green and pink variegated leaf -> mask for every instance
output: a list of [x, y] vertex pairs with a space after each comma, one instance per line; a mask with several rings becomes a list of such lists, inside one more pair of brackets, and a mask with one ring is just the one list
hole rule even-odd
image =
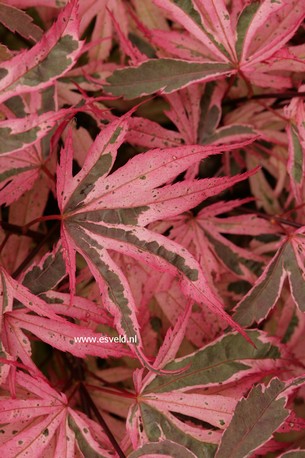
[[[38, 114], [31, 114], [27, 116], [19, 118], [13, 118], [6, 120], [0, 122], [0, 138], [1, 142], [0, 147], [0, 155], [9, 155], [21, 151], [23, 155], [25, 149], [33, 145], [35, 145], [42, 139], [55, 127], [57, 122], [69, 115], [71, 111], [68, 109], [63, 109], [56, 112], [47, 110], [48, 111], [40, 115]], [[14, 155], [14, 157], [18, 157], [18, 155]]]
[[[31, 394], [31, 399], [4, 399], [0, 400], [2, 416], [1, 420], [8, 425], [2, 427], [4, 434], [1, 435], [0, 450], [9, 458], [13, 458], [18, 454], [27, 452], [38, 458], [54, 435], [56, 430], [60, 425], [65, 413], [66, 397], [52, 389], [47, 383], [38, 377], [33, 378], [26, 374], [17, 371], [16, 378], [16, 383]], [[10, 431], [10, 425], [14, 425], [15, 434], [6, 434], [6, 430]], [[29, 418], [27, 407], [32, 410]], [[28, 421], [34, 418], [38, 421]]]
[[[234, 38], [231, 30], [229, 30], [230, 24], [228, 12], [222, 0], [217, 0], [217, 6], [210, 0], [204, 2], [199, 0], [192, 2], [188, 0], [184, 2], [180, 0], [173, 2], [169, 0], [154, 0], [154, 3], [167, 12], [170, 18], [181, 24], [189, 33], [195, 37], [213, 54], [214, 60], [229, 62], [228, 53], [224, 48], [223, 43], [227, 44], [229, 39], [234, 46]], [[232, 54], [232, 47], [228, 52]], [[224, 40], [223, 34], [226, 35]]]
[[10, 155], [1, 159], [0, 171], [1, 189], [0, 205], [9, 205], [22, 196], [25, 192], [30, 190], [39, 176], [40, 168], [40, 164], [36, 162], [34, 157], [33, 159], [26, 149], [23, 155]]
[[[67, 405], [67, 399], [65, 395], [56, 391], [44, 380], [38, 376], [35, 379], [28, 375], [19, 371], [15, 375], [18, 388], [18, 398], [8, 400], [4, 395], [0, 400], [2, 416], [0, 420], [4, 423], [1, 428], [0, 449], [8, 458], [14, 458], [18, 455], [23, 456], [30, 455], [34, 458], [41, 458], [43, 452], [45, 456], [50, 456], [50, 451], [54, 452], [51, 456], [58, 457], [64, 456], [74, 457], [77, 450], [81, 450], [85, 456], [94, 456], [100, 458], [111, 458], [112, 454], [103, 446], [93, 436], [90, 421], [85, 419]], [[23, 397], [27, 391], [26, 399]], [[31, 410], [31, 415], [27, 414]]]
[[169, 94], [177, 90], [188, 86], [193, 83], [205, 82], [218, 79], [231, 74], [232, 70], [231, 65], [227, 63], [219, 63], [213, 62], [203, 63], [199, 61], [193, 62], [175, 59], [159, 58], [161, 59], [152, 59], [133, 67], [128, 68], [115, 71], [111, 76], [107, 78], [107, 87], [105, 84], [105, 90], [115, 96], [123, 96], [128, 99], [132, 99], [143, 95], [147, 95], [159, 91], [164, 94]]
[[[251, 331], [251, 338], [257, 348], [240, 346], [238, 341], [241, 337], [235, 334], [228, 335], [205, 347], [192, 355], [180, 358], [165, 367], [172, 368], [184, 364], [186, 368], [182, 374], [162, 377], [150, 373], [142, 382], [142, 393], [138, 398], [140, 412], [136, 414], [134, 410], [130, 409], [130, 422], [136, 422], [142, 432], [141, 441], [159, 441], [162, 437], [184, 445], [198, 457], [215, 456], [215, 444], [220, 443], [220, 429], [226, 429], [226, 435], [236, 415], [238, 403], [238, 390], [229, 390], [225, 395], [225, 387], [221, 387], [224, 392], [216, 393], [205, 391], [196, 394], [195, 389], [205, 388], [214, 386], [219, 390], [219, 380], [229, 385], [233, 381], [243, 383], [243, 379], [248, 377], [251, 373], [256, 374], [262, 379], [268, 372], [274, 370], [277, 364], [275, 360], [281, 357], [277, 347], [262, 333]], [[176, 418], [172, 413], [201, 420], [219, 429], [211, 434], [211, 430], [200, 428], [184, 423], [180, 417]], [[288, 415], [281, 404], [280, 415], [284, 415], [278, 424], [274, 424], [271, 434], [282, 424]], [[280, 382], [283, 389], [277, 395], [291, 387]], [[256, 401], [260, 409], [264, 414], [265, 408]], [[236, 441], [232, 441], [232, 446], [236, 445]], [[300, 380], [296, 385], [304, 383]], [[214, 375], [217, 382], [213, 383]], [[250, 415], [249, 422], [254, 418]], [[202, 443], [200, 448], [198, 439]], [[260, 418], [258, 413], [258, 423]]]
[[216, 431], [211, 432], [210, 430], [200, 428], [191, 426], [181, 421], [168, 411], [162, 409], [161, 411], [154, 408], [143, 402], [139, 404], [140, 415], [141, 423], [145, 437], [145, 442], [158, 442], [164, 438], [172, 441], [187, 447], [188, 452], [192, 452], [196, 457], [201, 458], [210, 457], [214, 456], [217, 442], [218, 443], [220, 434]]
[[265, 318], [276, 303], [280, 296], [285, 279], [288, 277], [291, 293], [294, 301], [298, 308], [304, 312], [305, 296], [305, 291], [302, 285], [304, 281], [304, 254], [303, 256], [305, 238], [302, 229], [294, 234], [289, 239], [284, 241], [275, 255], [270, 261], [262, 274], [255, 283], [253, 287], [237, 305], [234, 317], [242, 326], [251, 326], [254, 322], [259, 323]]
[[[197, 55], [195, 62], [192, 53], [188, 56], [183, 55], [182, 60], [166, 58], [151, 59], [135, 67], [117, 70], [106, 80], [105, 90], [114, 95], [120, 95], [130, 99], [160, 91], [167, 94], [195, 83], [221, 79], [227, 76], [238, 75], [243, 79], [249, 80], [258, 86], [285, 87], [291, 86], [292, 82], [289, 74], [291, 70], [303, 72], [305, 67], [301, 62], [295, 66], [290, 63], [299, 59], [291, 57], [291, 62], [286, 65], [287, 75], [276, 75], [272, 68], [269, 68], [267, 59], [271, 59], [274, 54], [282, 50], [287, 42], [295, 33], [305, 16], [305, 7], [302, 0], [295, 0], [291, 2], [266, 0], [261, 3], [255, 2], [250, 4], [240, 5], [240, 13], [238, 22], [234, 31], [224, 0], [218, 0], [217, 5], [211, 1], [195, 0], [177, 1], [173, 2], [169, 0], [153, 0], [167, 14], [170, 19], [179, 23], [192, 37], [200, 42], [206, 49], [205, 56]], [[173, 44], [178, 34], [174, 31], [173, 43], [169, 37], [161, 39], [157, 30], [156, 34], [157, 40], [154, 40], [154, 32], [146, 33], [153, 43], [158, 45], [169, 56], [177, 57]], [[179, 48], [183, 47], [182, 39], [176, 41], [176, 48], [180, 57]]]
[[[237, 46], [238, 51], [242, 45], [241, 61], [245, 68], [251, 64], [268, 59], [272, 55], [281, 48], [291, 37], [295, 32], [303, 20], [305, 13], [305, 8], [304, 3], [300, 0], [295, 0], [288, 2], [284, 0], [272, 1], [274, 0], [265, 0], [261, 5], [254, 3], [245, 9], [243, 15], [249, 8], [249, 12], [246, 20], [241, 16], [237, 27], [239, 31]], [[248, 27], [244, 36], [245, 26]]]
[[177, 458], [196, 458], [195, 454], [183, 446], [176, 443], [176, 442], [168, 440], [160, 440], [162, 441], [147, 443], [128, 455], [128, 458], [148, 458], [157, 457], [166, 458], [170, 458], [174, 456]]
[[21, 52], [8, 61], [0, 64], [0, 88], [1, 92], [0, 101], [2, 102], [14, 95], [27, 92], [32, 92], [52, 85], [56, 79], [65, 74], [75, 63], [81, 52], [82, 44], [79, 40], [77, 12], [77, 2], [74, 0], [67, 4], [65, 8], [58, 17], [56, 22], [46, 33], [38, 43], [29, 50]]
[[235, 325], [224, 311], [221, 303], [215, 294], [209, 287], [197, 262], [183, 248], [160, 235], [152, 233], [143, 226], [165, 215], [175, 215], [199, 203], [204, 199], [221, 191], [249, 176], [249, 173], [231, 178], [214, 178], [198, 181], [187, 181], [157, 189], [156, 188], [174, 178], [194, 162], [232, 146], [214, 147], [189, 146], [164, 150], [154, 150], [131, 159], [125, 166], [110, 174], [116, 155], [116, 151], [122, 142], [127, 130], [127, 121], [122, 118], [114, 122], [101, 132], [92, 145], [80, 172], [72, 179], [71, 170], [73, 154], [71, 136], [68, 136], [66, 145], [61, 154], [61, 165], [58, 169], [58, 202], [63, 215], [62, 235], [63, 251], [70, 278], [71, 299], [75, 289], [75, 253], [79, 252], [85, 259], [99, 286], [104, 300], [115, 318], [115, 322], [120, 332], [125, 332], [128, 337], [136, 336], [141, 348], [141, 342], [133, 298], [127, 281], [123, 273], [110, 257], [107, 251], [112, 249], [142, 260], [160, 270], [167, 270], [173, 274], [180, 276], [183, 290], [203, 306], [207, 306], [229, 323]]
[[20, 283], [15, 280], [1, 267], [0, 271], [1, 275], [2, 285], [2, 290], [3, 294], [1, 295], [2, 309], [3, 313], [9, 312], [12, 310], [13, 300], [15, 299], [25, 306], [29, 310], [38, 314], [39, 315], [48, 317], [59, 321], [63, 321], [60, 316], [58, 316], [54, 313], [49, 310], [46, 303], [40, 298], [31, 293], [27, 288]]
[[[97, 328], [94, 323], [107, 325], [109, 327], [114, 330], [113, 327], [113, 320], [100, 305], [84, 297], [74, 295], [72, 304], [69, 303], [70, 298], [69, 294], [55, 291], [49, 291], [40, 296], [47, 302], [49, 307], [57, 314], [63, 315], [77, 320], [81, 320], [82, 325], [87, 325], [89, 329], [90, 327]], [[90, 322], [91, 326], [88, 326]]]
[[284, 408], [286, 406], [289, 392], [292, 386], [297, 387], [299, 383], [304, 383], [297, 380], [290, 383], [285, 383], [274, 377], [267, 387], [263, 385], [258, 385], [251, 390], [247, 398], [243, 398], [238, 404], [231, 422], [224, 434], [218, 450], [215, 456], [218, 458], [243, 458], [251, 456], [253, 452], [270, 439], [272, 435], [284, 422], [289, 415], [289, 410]]
[[66, 275], [65, 266], [60, 245], [56, 244], [52, 251], [45, 254], [38, 263], [34, 262], [22, 277], [22, 284], [30, 290], [34, 294], [40, 295], [42, 293], [52, 290], [63, 280]]
[[196, 144], [198, 139], [198, 129], [202, 112], [201, 111], [201, 98], [207, 87], [196, 83], [191, 89], [187, 88], [176, 92], [165, 97], [170, 105], [170, 110], [165, 111], [165, 113], [170, 120], [174, 123], [183, 137], [186, 144]]
[[[99, 340], [102, 334], [92, 331], [87, 327], [72, 323], [66, 320], [56, 321], [41, 317], [31, 315], [22, 311], [14, 311], [6, 313], [6, 320], [8, 326], [16, 329], [21, 328], [30, 332], [43, 341], [64, 352], [69, 352], [75, 356], [80, 357], [84, 357], [88, 355], [98, 356], [103, 358], [109, 356], [116, 357], [131, 356], [131, 352], [126, 349], [121, 343], [100, 343]], [[84, 340], [77, 341], [80, 338]]]
[[128, 132], [125, 137], [127, 142], [134, 145], [138, 145], [147, 148], [166, 148], [170, 147], [181, 146], [184, 142], [182, 135], [180, 133], [167, 129], [166, 129], [156, 122], [143, 118], [139, 117], [135, 117], [129, 119], [129, 128]]
[[[121, 345], [104, 343], [99, 342], [100, 334], [84, 326], [71, 323], [62, 317], [66, 316], [86, 321], [90, 318], [96, 317], [97, 311], [90, 301], [75, 298], [75, 303], [70, 309], [67, 303], [67, 296], [56, 295], [55, 300], [62, 301], [62, 306], [49, 303], [31, 293], [27, 288], [19, 283], [2, 270], [1, 274], [2, 284], [2, 317], [3, 321], [2, 338], [4, 349], [11, 355], [18, 358], [36, 374], [38, 370], [30, 357], [31, 353], [30, 341], [21, 329], [30, 331], [43, 341], [52, 344], [57, 348], [63, 351], [67, 351], [78, 356], [83, 356], [87, 354], [122, 356], [130, 355], [129, 351]], [[74, 337], [89, 337], [89, 341], [76, 342]], [[96, 323], [109, 323], [109, 319], [95, 318]], [[18, 301], [17, 309], [13, 310], [13, 299]], [[23, 304], [26, 308], [21, 310]], [[55, 297], [51, 295], [51, 301]], [[34, 311], [37, 315], [32, 315]]]
[[23, 11], [18, 9], [15, 7], [1, 3], [0, 8], [0, 22], [12, 32], [16, 32], [25, 38], [36, 42], [41, 39], [43, 33], [41, 28], [35, 24], [33, 24], [33, 19]]
[[[247, 331], [248, 335], [257, 348], [255, 348], [250, 344], [245, 342], [242, 336], [238, 334], [230, 334], [223, 336], [206, 346], [192, 354], [175, 360], [167, 364], [165, 368], [169, 370], [174, 370], [184, 367], [188, 367], [182, 374], [163, 377], [150, 375], [150, 383], [143, 386], [143, 394], [155, 393], [165, 393], [175, 391], [182, 392], [189, 391], [195, 388], [217, 386], [221, 380], [222, 384], [240, 380], [252, 374], [261, 373], [262, 378], [264, 375], [264, 371], [268, 372], [277, 367], [277, 362], [281, 357], [281, 351], [278, 346], [261, 331]], [[263, 366], [263, 372], [259, 367], [262, 362], [267, 363]]]
[[205, 395], [193, 393], [183, 393], [174, 391], [169, 393], [151, 394], [141, 397], [141, 402], [161, 411], [166, 410], [172, 412], [178, 413], [201, 420], [221, 429], [225, 429], [230, 422], [236, 406], [237, 402], [234, 398], [220, 395]]
[[[66, 205], [65, 211], [72, 211], [73, 206], [82, 200], [82, 205], [73, 210], [73, 214], [77, 215], [86, 212], [100, 212], [99, 219], [110, 223], [127, 222], [129, 217], [129, 224], [134, 224], [146, 225], [162, 217], [173, 216], [197, 205], [203, 200], [224, 190], [236, 183], [253, 175], [257, 172], [257, 168], [247, 173], [231, 177], [211, 178], [199, 181], [189, 180], [161, 187], [178, 176], [192, 165], [209, 156], [237, 148], [252, 142], [256, 139], [252, 137], [243, 142], [230, 145], [214, 146], [187, 145], [182, 147], [163, 149], [156, 149], [132, 158], [122, 169], [118, 169], [109, 176], [98, 178], [94, 185], [91, 181], [85, 191], [81, 192], [82, 182], [77, 186], [73, 192], [78, 193], [78, 198], [71, 196]], [[118, 209], [118, 200], [122, 209], [120, 217], [110, 217], [110, 213], [105, 213], [105, 209]], [[106, 163], [107, 155], [102, 161]], [[180, 199], [182, 196], [189, 200]], [[164, 202], [168, 202], [166, 208]], [[78, 174], [74, 180], [79, 178]]]
[[[195, 217], [190, 214], [186, 214], [170, 219], [164, 219], [160, 226], [161, 231], [167, 230], [164, 225], [170, 229], [169, 237], [189, 250], [200, 263], [206, 273], [212, 286], [215, 278], [219, 278], [222, 271], [220, 263], [233, 274], [253, 283], [257, 276], [252, 272], [250, 267], [260, 268], [264, 264], [264, 259], [252, 252], [233, 243], [221, 234], [255, 235], [266, 234], [275, 234], [277, 230], [275, 226], [264, 220], [253, 215], [228, 216], [224, 218], [216, 216], [228, 212], [244, 203], [248, 203], [249, 199], [240, 200], [225, 202], [220, 202], [203, 208]], [[158, 224], [151, 227], [158, 231]], [[205, 252], [205, 256], [201, 255]]]
[[58, 200], [61, 211], [69, 211], [77, 209], [78, 206], [83, 206], [88, 194], [92, 196], [96, 190], [101, 193], [100, 186], [111, 170], [115, 161], [117, 150], [122, 143], [126, 134], [128, 126], [127, 121], [122, 117], [110, 125], [99, 134], [89, 150], [82, 168], [75, 177], [72, 178], [72, 170], [73, 150], [71, 132], [68, 138], [65, 148], [62, 152], [60, 165], [57, 171], [58, 180], [57, 187]]
[[[303, 99], [293, 98], [289, 106], [286, 107], [285, 111], [285, 115], [289, 117], [291, 123], [287, 123], [286, 129], [288, 137], [289, 153], [287, 166], [290, 177], [292, 190], [297, 203], [301, 204], [303, 200], [304, 192], [305, 160], [304, 156], [305, 146], [304, 106]], [[300, 91], [304, 90], [304, 85], [299, 88]]]
[[[99, 440], [97, 440], [96, 434], [93, 434], [97, 428], [93, 428], [91, 424], [95, 423], [88, 419], [83, 415], [78, 414], [76, 411], [69, 408], [68, 411], [69, 415], [67, 421], [69, 427], [73, 432], [75, 436], [75, 452], [79, 450], [82, 452], [83, 456], [93, 456], [97, 458], [113, 458], [113, 451], [108, 449], [110, 443], [107, 443], [105, 449], [103, 445], [102, 447], [104, 437], [98, 437]], [[60, 454], [61, 452], [60, 446], [58, 447]]]
[[160, 410], [151, 406], [142, 400], [142, 396], [139, 396], [139, 402], [130, 408], [128, 423], [128, 428], [134, 448], [138, 449], [141, 445], [151, 442], [159, 442], [163, 439], [169, 440], [186, 447], [188, 451], [193, 453], [197, 457], [203, 458], [207, 456], [212, 457], [215, 453], [216, 445], [219, 441], [221, 436], [220, 431], [212, 431], [202, 427], [192, 426], [191, 422], [187, 423], [180, 420], [170, 412], [162, 407]]

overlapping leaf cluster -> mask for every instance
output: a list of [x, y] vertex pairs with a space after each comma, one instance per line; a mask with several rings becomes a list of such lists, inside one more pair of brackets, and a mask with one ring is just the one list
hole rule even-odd
[[301, 457], [305, 455], [304, 333], [305, 323], [305, 192], [304, 31], [305, 3], [301, 0], [78, 0], [6, 0], [0, 3], [0, 201], [1, 207], [0, 252], [1, 315], [0, 320], [0, 450], [5, 457], [186, 457]]

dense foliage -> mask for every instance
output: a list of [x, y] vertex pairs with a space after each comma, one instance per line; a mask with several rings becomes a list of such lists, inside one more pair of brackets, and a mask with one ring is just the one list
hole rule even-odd
[[5, 458], [63, 458], [158, 457], [189, 458], [305, 457], [305, 358], [304, 354], [305, 310], [305, 87], [304, 0], [2, 0], [0, 7], [0, 202], [1, 206], [0, 257], [1, 318], [0, 323], [0, 451]]

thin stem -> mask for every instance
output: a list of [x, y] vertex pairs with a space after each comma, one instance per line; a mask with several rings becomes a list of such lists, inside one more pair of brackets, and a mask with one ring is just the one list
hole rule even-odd
[[89, 405], [100, 425], [103, 429], [120, 458], [126, 458], [126, 456], [119, 445], [108, 426], [92, 399], [87, 389], [83, 383], [80, 383], [80, 392], [83, 392], [83, 394], [87, 399]]
[[258, 104], [267, 110], [271, 112], [278, 117], [286, 122], [289, 122], [289, 120], [283, 116], [275, 110], [274, 110], [263, 102], [259, 100], [258, 99], [253, 93], [253, 88], [249, 80], [241, 70], [239, 70], [239, 74], [244, 81], [247, 86], [248, 90], [248, 95], [246, 99], [250, 99], [257, 100], [257, 104]]
[[[79, 388], [79, 384], [76, 384], [73, 388], [72, 393], [71, 391], [68, 397], [68, 402], [70, 402], [74, 395], [75, 395]], [[62, 390], [64, 393], [68, 388], [67, 386], [66, 390]], [[71, 381], [72, 383], [72, 378]]]
[[56, 183], [56, 180], [54, 175], [52, 175], [52, 174], [46, 166], [47, 165], [43, 164], [41, 165], [41, 169], [50, 179], [52, 181], [55, 183]]
[[123, 390], [110, 389], [105, 387], [97, 387], [97, 386], [86, 383], [86, 386], [94, 390], [100, 391], [105, 393], [112, 394], [116, 396], [133, 399], [133, 401], [136, 397], [136, 395], [127, 391]]
[[37, 240], [37, 241], [41, 240], [46, 236], [43, 233], [36, 231], [25, 229], [25, 226], [21, 226], [2, 221], [0, 221], [0, 225], [3, 229], [4, 230], [9, 232], [13, 234], [21, 235], [25, 236], [30, 237]]
[[303, 224], [285, 219], [274, 215], [268, 215], [261, 212], [255, 211], [252, 210], [244, 207], [239, 207], [240, 210], [246, 213], [253, 213], [261, 217], [270, 221], [274, 220], [275, 221], [282, 224], [288, 225], [295, 228], [300, 228], [304, 226]]
[[57, 214], [58, 215], [52, 215], [44, 216], [36, 218], [28, 223], [24, 226], [23, 226], [25, 231], [27, 231], [29, 227], [39, 222], [42, 222], [52, 220], [62, 220], [62, 216]]
[[305, 202], [299, 205], [297, 205], [297, 206], [282, 213], [281, 212], [281, 217], [285, 216], [283, 215], [288, 215], [292, 213], [305, 207]]
[[289, 119], [284, 116], [280, 113], [271, 107], [269, 106], [265, 103], [259, 100], [256, 103], [264, 108], [268, 111], [272, 113], [274, 115], [278, 117], [286, 123], [289, 123]]

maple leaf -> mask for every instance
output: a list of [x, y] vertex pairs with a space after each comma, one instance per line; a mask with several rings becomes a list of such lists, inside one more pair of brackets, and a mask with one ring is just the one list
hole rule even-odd
[[[179, 59], [162, 58], [149, 60], [134, 67], [117, 70], [106, 80], [105, 88], [109, 93], [130, 99], [159, 91], [168, 94], [196, 82], [205, 82], [234, 75], [238, 75], [258, 86], [279, 88], [291, 86], [291, 78], [277, 74], [273, 70], [278, 67], [277, 59], [272, 56], [279, 52], [283, 53], [284, 45], [293, 35], [301, 23], [305, 15], [305, 6], [301, 0], [295, 0], [291, 2], [267, 0], [252, 3], [240, 9], [236, 26], [223, 0], [217, 1], [217, 8], [213, 0], [178, 0], [174, 2], [170, 0], [154, 0], [155, 4], [165, 11], [169, 18], [184, 27], [193, 40], [193, 44], [188, 43], [188, 34], [155, 30], [146, 32], [152, 43], [164, 49], [167, 55], [173, 55]], [[280, 69], [288, 71], [292, 68], [296, 71], [304, 71], [304, 63], [295, 56], [291, 55], [280, 62]]]
[[[251, 339], [256, 343], [256, 350], [247, 343], [240, 347], [239, 342], [242, 337], [236, 334], [230, 334], [221, 338], [190, 355], [170, 362], [165, 367], [171, 369], [190, 364], [190, 366], [183, 374], [164, 377], [148, 374], [142, 381], [141, 377], [135, 377], [138, 394], [137, 399], [137, 404], [130, 408], [128, 421], [130, 434], [134, 437], [133, 444], [135, 448], [148, 441], [157, 442], [163, 439], [171, 440], [185, 447], [199, 457], [214, 456], [217, 444], [221, 441], [221, 432], [232, 419], [238, 399], [228, 393], [209, 393], [202, 390], [219, 383], [220, 379], [224, 385], [233, 380], [242, 382], [244, 378], [259, 371], [262, 378], [265, 370], [270, 370], [276, 366], [276, 359], [281, 357], [277, 350], [263, 333], [255, 331], [250, 331]], [[185, 423], [178, 414], [191, 417], [214, 425], [214, 431], [202, 427], [198, 428], [190, 423]], [[177, 347], [177, 342], [172, 341], [167, 348], [172, 350]], [[164, 347], [162, 351], [165, 363], [168, 355]], [[136, 432], [141, 430], [139, 444]], [[264, 370], [258, 369], [261, 363]]]
[[[131, 118], [129, 122], [130, 126], [126, 139], [131, 144], [146, 147], [144, 148], [179, 146], [183, 144], [214, 144], [216, 145], [225, 144], [257, 137], [259, 131], [253, 128], [250, 122], [233, 122], [228, 125], [220, 127], [219, 125], [222, 114], [221, 104], [225, 89], [225, 84], [220, 84], [211, 83], [206, 85], [200, 84], [194, 84], [190, 87], [185, 88], [168, 95], [163, 95], [163, 98], [170, 104], [170, 109], [163, 111], [166, 115], [178, 129], [178, 132], [162, 127], [159, 123], [140, 117]], [[198, 173], [199, 164], [194, 164], [186, 173], [186, 178], [194, 178]]]
[[[216, 290], [220, 285], [220, 280], [227, 270], [235, 276], [253, 283], [257, 277], [256, 271], [262, 267], [265, 262], [264, 258], [234, 244], [221, 234], [232, 234], [257, 236], [263, 233], [270, 234], [276, 233], [277, 229], [274, 225], [253, 215], [228, 216], [224, 218], [217, 216], [224, 212], [228, 212], [242, 204], [247, 203], [249, 199], [224, 202], [219, 202], [206, 207], [195, 215], [188, 213], [169, 219], [164, 219], [149, 226], [153, 230], [161, 233], [168, 232], [168, 237], [186, 248], [199, 262], [212, 289]], [[174, 324], [187, 305], [187, 300], [183, 295], [177, 281], [165, 273], [159, 279], [156, 275], [151, 279], [150, 271], [143, 266], [126, 260], [124, 271], [132, 286], [133, 291], [142, 303], [143, 310], [147, 308], [153, 297], [170, 322]], [[226, 322], [221, 317], [217, 317], [208, 309], [202, 310], [194, 308], [186, 327], [185, 337], [198, 347], [214, 339], [226, 326]], [[138, 279], [134, 283], [133, 278]]]
[[[3, 348], [12, 356], [18, 358], [37, 375], [39, 371], [31, 359], [31, 347], [29, 339], [23, 330], [29, 331], [37, 337], [64, 352], [68, 351], [76, 356], [81, 357], [90, 354], [102, 357], [109, 356], [127, 356], [131, 353], [121, 345], [110, 343], [98, 344], [101, 334], [91, 330], [84, 325], [72, 323], [64, 318], [65, 316], [73, 319], [87, 321], [89, 318], [97, 323], [105, 323], [109, 324], [109, 320], [103, 319], [97, 309], [96, 305], [85, 299], [75, 297], [73, 307], [68, 306], [68, 295], [57, 293], [46, 295], [42, 297], [36, 296], [23, 285], [12, 278], [1, 268], [2, 312], [0, 326], [2, 336]], [[75, 337], [87, 338], [90, 340], [77, 344]], [[19, 306], [12, 307], [14, 298], [19, 302]], [[31, 277], [28, 273], [26, 277], [28, 283]], [[52, 301], [50, 305], [47, 300]]]
[[56, 244], [52, 251], [45, 254], [38, 263], [34, 261], [23, 275], [21, 280], [22, 284], [30, 290], [33, 294], [40, 295], [45, 292], [51, 291], [63, 280], [66, 275], [65, 265], [59, 244]]
[[217, 144], [230, 143], [235, 141], [239, 141], [244, 138], [250, 138], [257, 135], [257, 130], [253, 129], [251, 122], [245, 123], [244, 120], [220, 127], [220, 123], [222, 115], [222, 109], [221, 104], [226, 88], [222, 81], [205, 84], [206, 85], [196, 84], [164, 96], [170, 105], [170, 109], [165, 111], [166, 116], [176, 125], [186, 144]]
[[238, 322], [244, 326], [249, 326], [255, 322], [259, 323], [268, 315], [269, 311], [273, 308], [279, 297], [285, 280], [288, 276], [292, 298], [299, 309], [304, 312], [305, 294], [303, 286], [304, 278], [304, 244], [305, 240], [303, 227], [282, 242], [278, 250], [252, 288], [237, 305], [234, 317]]
[[81, 51], [82, 42], [79, 41], [78, 30], [78, 23], [76, 15], [77, 9], [77, 1], [70, 1], [60, 14], [56, 22], [43, 36], [41, 40], [29, 50], [20, 52], [10, 60], [0, 64], [0, 91], [1, 89], [0, 101], [2, 102], [17, 94], [36, 91], [40, 89], [45, 88], [53, 84], [55, 80], [61, 76], [73, 66]]
[[[112, 249], [142, 260], [160, 270], [166, 270], [175, 275], [179, 274], [184, 291], [195, 300], [211, 309], [233, 325], [223, 309], [219, 300], [209, 287], [195, 259], [183, 248], [160, 235], [149, 231], [144, 226], [166, 215], [175, 215], [198, 204], [202, 199], [212, 195], [245, 178], [248, 174], [226, 179], [220, 178], [197, 181], [188, 181], [171, 185], [160, 186], [177, 176], [194, 162], [218, 152], [220, 148], [193, 146], [162, 150], [155, 150], [133, 158], [122, 168], [110, 174], [116, 155], [117, 149], [123, 141], [128, 128], [127, 121], [121, 118], [111, 124], [99, 134], [89, 151], [82, 168], [74, 178], [71, 173], [73, 153], [71, 134], [67, 139], [65, 147], [61, 153], [61, 160], [57, 172], [57, 192], [59, 207], [62, 213], [62, 222], [61, 235], [64, 257], [70, 278], [70, 291], [72, 296], [75, 290], [75, 252], [79, 252], [86, 261], [100, 288], [103, 300], [115, 318], [115, 322], [119, 332], [129, 337], [137, 336], [140, 349], [141, 343], [135, 311], [136, 309], [131, 291], [125, 276], [109, 255], [108, 250]], [[231, 146], [222, 146], [221, 150], [233, 148]]]
[[[305, 421], [301, 418], [305, 381], [303, 377], [305, 313], [304, 200], [304, 63], [303, 24], [305, 9], [303, 0], [90, 0], [4, 0], [0, 2], [1, 37], [0, 52], [0, 342], [0, 451], [5, 457], [62, 458], [160, 457], [195, 458], [279, 456], [292, 458], [305, 455], [300, 440], [304, 435]], [[105, 92], [132, 98], [156, 92], [158, 96], [129, 103]], [[237, 207], [249, 203], [262, 212]], [[131, 339], [121, 344], [118, 334]]]
[[11, 118], [0, 122], [0, 133], [1, 145], [0, 152], [3, 156], [9, 154], [23, 150], [27, 147], [34, 145], [49, 133], [59, 120], [60, 120], [69, 113], [69, 110], [60, 110], [57, 112], [49, 111], [40, 115], [34, 114], [20, 118]]
[[[289, 390], [293, 387], [297, 387], [303, 381], [297, 379], [290, 383], [285, 383], [274, 377], [267, 387], [260, 385], [252, 389], [246, 399], [242, 399], [238, 404], [231, 422], [224, 434], [219, 448], [215, 456], [217, 458], [231, 457], [242, 458], [250, 456], [259, 446], [267, 441], [280, 425], [281, 426], [289, 415], [289, 410], [284, 408], [287, 403]], [[242, 429], [240, 420], [242, 416]]]
[[[258, 267], [265, 261], [262, 257], [258, 256], [244, 248], [238, 246], [226, 238], [223, 234], [227, 234], [248, 235], [257, 236], [264, 233], [269, 234], [273, 234], [277, 231], [276, 227], [267, 221], [252, 215], [227, 216], [225, 219], [218, 216], [224, 213], [228, 212], [249, 201], [249, 199], [244, 199], [225, 202], [221, 201], [206, 207], [199, 211], [197, 215], [186, 214], [178, 216], [169, 220], [165, 219], [159, 224], [162, 231], [170, 230], [169, 237], [187, 248], [201, 264], [202, 268], [208, 275], [211, 285], [213, 285], [215, 277], [218, 281], [221, 273], [220, 263], [235, 275], [252, 283], [257, 278], [251, 270], [252, 262]], [[155, 230], [158, 230], [158, 224], [153, 226]], [[205, 256], [201, 255], [205, 252]]]
[[103, 61], [108, 58], [112, 47], [112, 39], [116, 37], [115, 32], [115, 27], [114, 18], [120, 25], [120, 30], [122, 30], [122, 36], [127, 35], [128, 31], [128, 19], [124, 3], [120, 0], [112, 0], [105, 2], [93, 1], [88, 8], [88, 4], [81, 2], [80, 7], [80, 15], [81, 19], [80, 28], [82, 34], [86, 29], [94, 17], [95, 19], [91, 40], [97, 44], [89, 50], [89, 56], [92, 61]]
[[0, 400], [1, 412], [1, 427], [0, 450], [9, 458], [30, 454], [33, 458], [40, 458], [44, 452], [49, 454], [43, 456], [74, 456], [78, 449], [86, 456], [95, 456], [101, 458], [110, 458], [114, 456], [108, 440], [100, 434], [99, 441], [95, 439], [90, 426], [90, 420], [85, 419], [69, 406], [65, 395], [56, 391], [44, 380], [40, 377], [34, 378], [18, 370], [15, 376], [17, 387], [17, 399], [6, 399], [6, 396], [1, 396]]

